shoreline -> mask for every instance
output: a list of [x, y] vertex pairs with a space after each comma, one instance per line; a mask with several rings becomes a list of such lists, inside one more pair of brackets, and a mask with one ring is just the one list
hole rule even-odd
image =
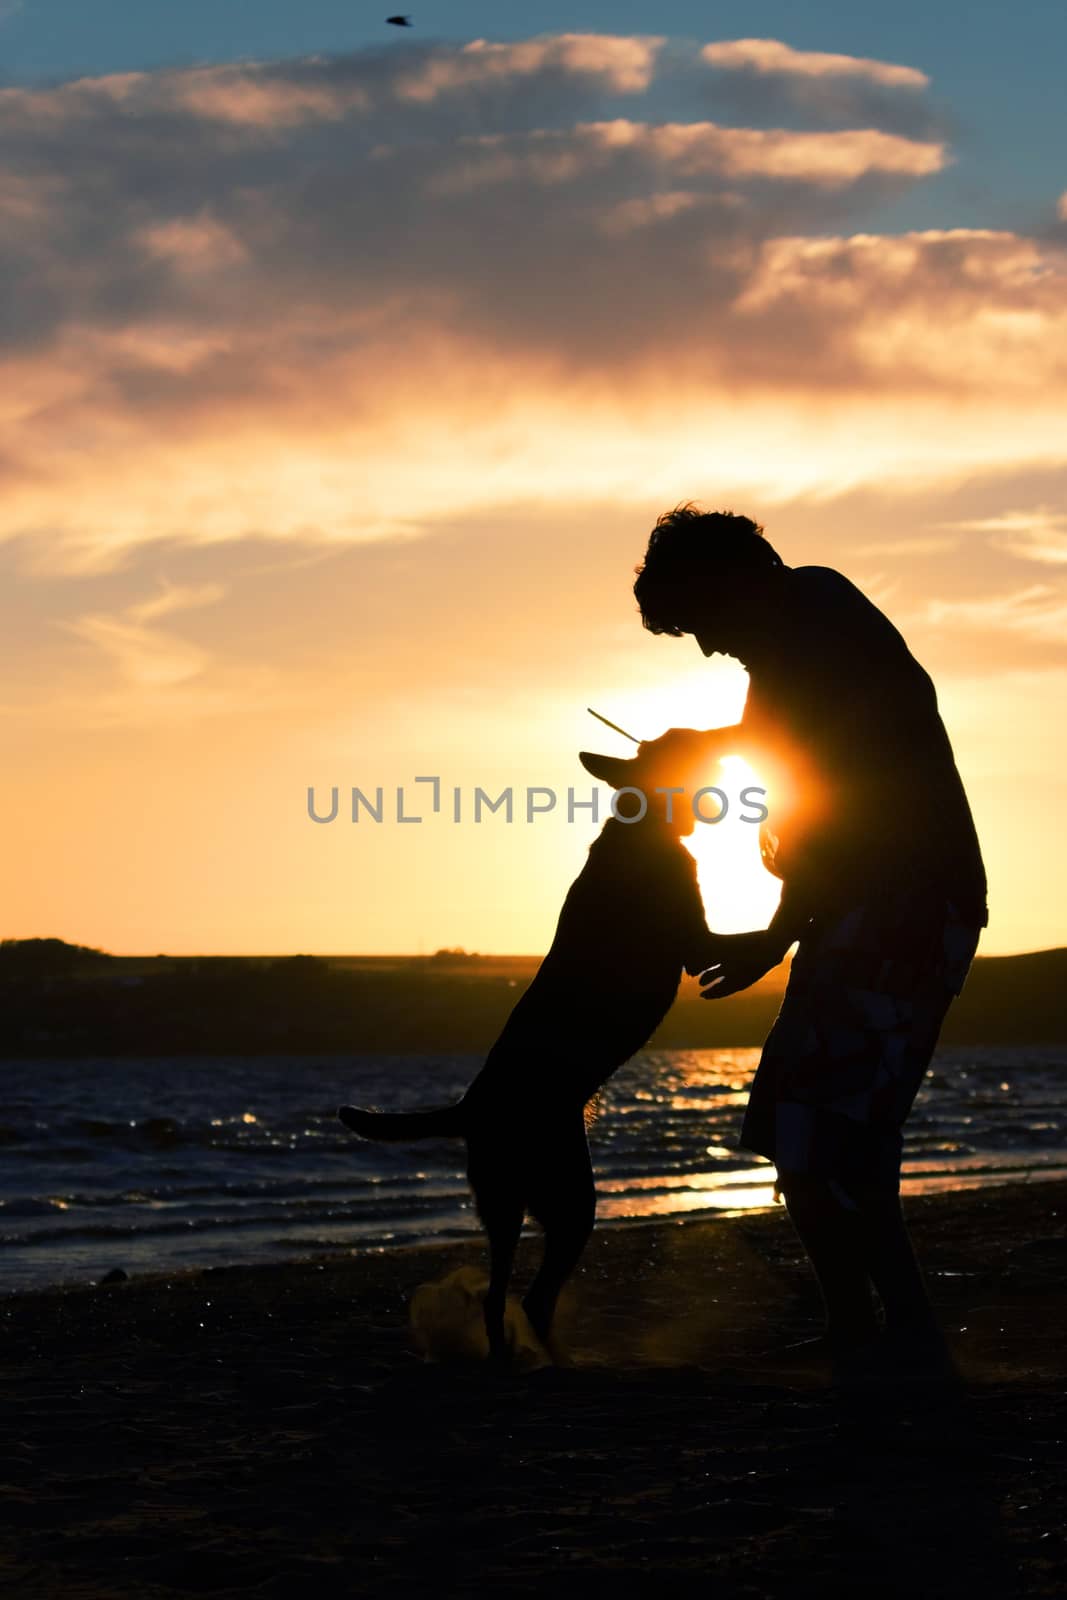
[[[0, 1568], [24, 1600], [71, 1592], [92, 1600], [157, 1600], [178, 1595], [289, 1597], [306, 1585], [322, 1596], [543, 1595], [547, 1584], [568, 1600], [610, 1586], [616, 1594], [706, 1595], [709, 1578], [729, 1600], [854, 1595], [1051, 1595], [1063, 1587], [1067, 1413], [1061, 1334], [1067, 1315], [1067, 1181], [915, 1196], [905, 1207], [942, 1324], [965, 1379], [959, 1392], [874, 1395], [835, 1390], [826, 1372], [783, 1348], [818, 1331], [818, 1294], [783, 1210], [598, 1230], [561, 1305], [559, 1332], [572, 1364], [513, 1378], [423, 1362], [412, 1343], [407, 1306], [417, 1284], [483, 1259], [479, 1240], [248, 1267], [191, 1269], [104, 1286], [22, 1291], [0, 1302], [0, 1371], [5, 1381]], [[514, 1287], [521, 1293], [538, 1253], [535, 1238], [521, 1243]]]
[[[475, 1220], [469, 1230], [443, 1238], [395, 1238], [386, 1243], [353, 1242], [295, 1254], [278, 1253], [277, 1258], [245, 1261], [198, 1262], [146, 1271], [122, 1265], [125, 1284], [193, 1278], [208, 1272], [269, 1272], [283, 1267], [332, 1266], [340, 1262], [425, 1251], [467, 1250], [471, 1255], [483, 1250], [483, 1231]], [[940, 1173], [903, 1174], [902, 1191], [905, 1207], [936, 1194], [942, 1197], [1067, 1183], [1067, 1157], [1061, 1165], [1016, 1166], [1004, 1176], [965, 1170]], [[696, 1210], [597, 1217], [597, 1235], [632, 1229], [668, 1229], [738, 1222], [783, 1210], [770, 1200], [746, 1205], [719, 1205], [710, 1202]], [[71, 1293], [103, 1287], [109, 1267], [101, 1266], [94, 1276], [89, 1268], [79, 1277], [55, 1278], [51, 1282], [25, 1283], [9, 1290], [0, 1281], [0, 1308], [27, 1294]], [[529, 1221], [522, 1233], [526, 1251], [537, 1236], [537, 1227]], [[771, 1189], [773, 1167], [759, 1172], [766, 1181], [751, 1187]], [[608, 1201], [612, 1193], [605, 1189], [600, 1198]]]
[[[210, 1272], [254, 1272], [324, 1265], [328, 1268], [349, 1261], [444, 1251], [467, 1251], [468, 1258], [484, 1252], [484, 1234], [477, 1224], [459, 1237], [396, 1239], [363, 1247], [358, 1240], [341, 1247], [329, 1247], [266, 1260], [195, 1263], [149, 1271], [121, 1268], [126, 1274], [121, 1283], [136, 1284], [194, 1279]], [[1059, 1184], [1067, 1190], [1067, 1173], [1063, 1165], [1048, 1168], [1035, 1165], [1023, 1177], [1017, 1169], [1002, 1177], [968, 1173], [967, 1169], [945, 1175], [903, 1175], [902, 1194], [906, 1210], [922, 1199], [968, 1195]], [[673, 1213], [598, 1217], [595, 1235], [638, 1229], [673, 1229], [716, 1225], [781, 1212], [784, 1208], [773, 1201], [741, 1206], [710, 1204], [698, 1210]], [[104, 1282], [108, 1267], [102, 1267], [97, 1276], [84, 1275], [6, 1289], [0, 1284], [0, 1309], [23, 1297], [91, 1291], [112, 1286]], [[523, 1248], [532, 1249], [539, 1232], [532, 1222], [524, 1225]], [[770, 1188], [772, 1168], [768, 1166], [766, 1187]]]
[[[70, 1280], [0, 1292], [0, 1316], [17, 1324], [23, 1311], [43, 1311], [78, 1297], [119, 1305], [118, 1296], [152, 1298], [166, 1291], [197, 1295], [202, 1287], [215, 1283], [246, 1289], [279, 1277], [302, 1283], [323, 1272], [339, 1282], [361, 1278], [371, 1298], [395, 1279], [416, 1285], [464, 1265], [478, 1265], [486, 1259], [484, 1233], [477, 1227], [461, 1238], [401, 1241], [362, 1249], [355, 1245], [269, 1261], [191, 1265], [131, 1274], [119, 1281]], [[621, 1217], [598, 1223], [569, 1289], [570, 1299], [592, 1260], [594, 1274], [604, 1276], [615, 1256], [659, 1256], [673, 1240], [682, 1248], [708, 1239], [711, 1249], [723, 1225], [755, 1239], [766, 1239], [771, 1257], [805, 1276], [808, 1271], [783, 1205], [777, 1203], [741, 1208], [718, 1208], [669, 1216]], [[972, 1183], [903, 1196], [906, 1215], [925, 1269], [921, 1240], [928, 1233], [939, 1246], [940, 1225], [949, 1214], [966, 1234], [968, 1222], [1005, 1216], [1004, 1230], [1009, 1236], [1015, 1221], [1048, 1219], [1053, 1238], [1063, 1234], [1065, 1269], [1067, 1265], [1067, 1176], [1037, 1171], [1025, 1179]], [[540, 1249], [538, 1228], [528, 1224], [520, 1241], [512, 1290], [535, 1270]], [[972, 1268], [972, 1276], [996, 1277], [995, 1266]], [[814, 1316], [818, 1298], [813, 1279], [808, 1296]]]

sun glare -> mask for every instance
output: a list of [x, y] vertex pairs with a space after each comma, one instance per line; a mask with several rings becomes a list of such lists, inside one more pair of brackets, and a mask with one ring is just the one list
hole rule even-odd
[[697, 863], [698, 879], [709, 926], [716, 932], [738, 932], [767, 926], [780, 898], [781, 883], [763, 868], [759, 848], [759, 829], [756, 822], [743, 820], [757, 815], [752, 804], [741, 804], [742, 793], [761, 786], [758, 774], [741, 757], [729, 757], [720, 764], [717, 776], [708, 779], [726, 794], [728, 805], [725, 815], [716, 823], [699, 823], [687, 843]]
[[[748, 678], [741, 666], [724, 657], [712, 657], [680, 675], [675, 671], [639, 684], [628, 681], [622, 693], [597, 686], [596, 693], [606, 703], [594, 705], [639, 739], [654, 739], [672, 727], [704, 729], [735, 724], [743, 714]], [[687, 645], [694, 656], [698, 655], [692, 640], [670, 641], [675, 657]], [[662, 658], [665, 668], [670, 665], [665, 652]], [[633, 673], [632, 660], [624, 664]], [[640, 668], [648, 674], [647, 660]], [[610, 663], [616, 670], [622, 664]]]
[[[709, 925], [717, 932], [737, 932], [767, 926], [780, 898], [780, 882], [764, 869], [759, 853], [759, 831], [756, 812], [754, 803], [742, 804], [744, 790], [762, 787], [760, 776], [740, 755], [734, 755], [710, 764], [703, 783], [721, 789], [727, 797], [727, 810], [718, 821], [699, 821], [687, 844], [697, 863], [698, 877]], [[730, 726], [741, 719], [748, 678], [738, 664], [717, 656], [684, 674], [638, 688], [629, 687], [616, 698], [601, 696], [605, 703], [597, 707], [638, 738], [655, 738], [671, 727], [709, 728]], [[710, 795], [700, 809], [709, 818], [714, 818], [722, 803]], [[603, 742], [597, 739], [597, 748], [610, 749], [613, 736], [603, 729]], [[631, 745], [617, 753], [632, 754]]]

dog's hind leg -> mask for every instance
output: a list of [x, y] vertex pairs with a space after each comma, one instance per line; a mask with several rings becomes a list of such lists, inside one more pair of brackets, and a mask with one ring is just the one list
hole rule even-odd
[[580, 1110], [551, 1154], [551, 1170], [543, 1173], [531, 1187], [529, 1209], [544, 1230], [544, 1255], [539, 1269], [522, 1303], [530, 1322], [541, 1341], [547, 1345], [559, 1292], [577, 1264], [592, 1232], [595, 1219], [596, 1193], [583, 1116]]
[[496, 1365], [507, 1365], [509, 1356], [504, 1323], [505, 1302], [516, 1250], [524, 1218], [524, 1209], [520, 1201], [507, 1206], [502, 1206], [485, 1222], [490, 1256], [490, 1274], [484, 1309], [486, 1330], [489, 1342], [489, 1360]]
[[484, 1317], [489, 1346], [489, 1359], [494, 1365], [507, 1366], [509, 1356], [504, 1324], [505, 1302], [516, 1250], [525, 1215], [525, 1205], [521, 1192], [500, 1169], [496, 1162], [486, 1166], [472, 1159], [469, 1166], [469, 1176], [478, 1211], [486, 1231], [490, 1262], [490, 1277], [484, 1305]]

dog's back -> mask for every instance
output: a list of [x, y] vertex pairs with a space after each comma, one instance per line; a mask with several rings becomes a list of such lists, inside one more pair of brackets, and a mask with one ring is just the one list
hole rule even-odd
[[701, 971], [709, 937], [693, 859], [674, 830], [654, 817], [630, 824], [612, 817], [590, 847], [586, 863], [564, 900], [551, 946], [530, 985], [517, 1002], [480, 1071], [459, 1103], [426, 1112], [381, 1113], [348, 1106], [339, 1109], [342, 1122], [364, 1138], [397, 1141], [471, 1134], [474, 1124], [492, 1124], [505, 1108], [509, 1121], [537, 1110], [550, 1114], [563, 1103], [585, 1105], [618, 1067], [643, 1048], [674, 1002], [683, 970]]
[[565, 897], [552, 945], [530, 985], [513, 1010], [483, 1068], [486, 1089], [520, 1056], [538, 1055], [536, 1094], [551, 1090], [555, 1079], [566, 1095], [589, 1098], [616, 1068], [643, 1047], [668, 1011], [676, 995], [684, 967], [696, 970], [708, 935], [694, 861], [673, 829], [652, 818], [630, 823], [611, 818], [591, 846], [586, 864]]

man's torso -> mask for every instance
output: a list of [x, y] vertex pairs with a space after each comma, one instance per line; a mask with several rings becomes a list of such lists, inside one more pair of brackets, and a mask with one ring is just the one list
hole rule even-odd
[[766, 752], [770, 815], [766, 835], [777, 839], [767, 865], [788, 881], [803, 881], [818, 897], [837, 907], [907, 882], [945, 895], [964, 916], [985, 925], [986, 878], [972, 817], [930, 679], [890, 622], [843, 576], [826, 568], [799, 568], [792, 571], [790, 605], [767, 656], [750, 667], [750, 688], [742, 724]]

